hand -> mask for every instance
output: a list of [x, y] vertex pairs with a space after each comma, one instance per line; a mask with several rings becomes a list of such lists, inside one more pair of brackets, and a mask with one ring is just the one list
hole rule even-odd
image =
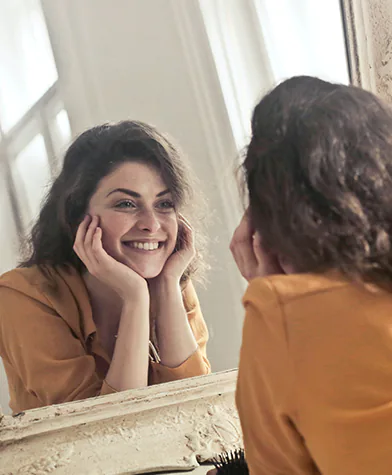
[[249, 211], [247, 209], [239, 225], [234, 232], [232, 240], [230, 244], [230, 248], [238, 268], [242, 275], [248, 282], [252, 279], [258, 277], [263, 277], [275, 274], [285, 274], [284, 270], [280, 266], [278, 258], [266, 252], [262, 245], [261, 235], [253, 230], [250, 219]]
[[75, 252], [85, 265], [89, 273], [117, 292], [120, 297], [125, 300], [137, 297], [142, 292], [148, 292], [147, 282], [138, 274], [130, 268], [111, 257], [104, 249], [102, 245], [102, 229], [98, 226], [99, 222], [99, 218], [95, 215], [91, 220], [91, 216], [86, 216], [79, 226], [76, 235], [75, 242], [73, 248]]
[[194, 243], [193, 230], [189, 222], [180, 214], [179, 219], [178, 233], [179, 239], [179, 249], [175, 250], [166, 262], [162, 271], [158, 278], [166, 278], [173, 279], [179, 282], [183, 274], [196, 254]]

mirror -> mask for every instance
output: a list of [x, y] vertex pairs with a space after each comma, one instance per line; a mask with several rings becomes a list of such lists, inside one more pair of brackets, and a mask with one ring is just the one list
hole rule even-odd
[[[0, 220], [2, 230], [0, 274], [14, 268], [18, 262], [19, 235], [27, 229], [37, 214], [48, 183], [60, 171], [63, 152], [72, 138], [86, 129], [103, 122], [136, 119], [152, 124], [175, 139], [188, 156], [192, 168], [199, 179], [208, 202], [209, 271], [206, 287], [197, 286], [197, 293], [210, 336], [207, 351], [214, 372], [237, 367], [241, 336], [242, 316], [241, 298], [245, 284], [236, 269], [229, 251], [231, 235], [240, 218], [242, 209], [233, 172], [241, 151], [248, 139], [250, 114], [259, 97], [282, 78], [298, 74], [311, 74], [342, 82], [349, 82], [340, 5], [338, 0], [326, 0], [315, 2], [301, 0], [118, 0], [114, 3], [103, 0], [0, 0], [0, 56], [3, 67], [0, 71], [0, 168]], [[8, 400], [5, 372], [1, 374], [0, 404], [7, 412]]]

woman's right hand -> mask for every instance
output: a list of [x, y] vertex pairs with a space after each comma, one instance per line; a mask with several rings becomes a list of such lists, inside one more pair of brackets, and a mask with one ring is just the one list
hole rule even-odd
[[244, 214], [239, 225], [234, 232], [232, 240], [230, 244], [230, 249], [238, 268], [242, 275], [248, 282], [252, 279], [258, 277], [264, 277], [275, 274], [284, 274], [285, 272], [281, 266], [278, 258], [266, 252], [263, 247], [260, 234], [253, 229], [248, 209]]
[[102, 245], [102, 230], [99, 226], [99, 219], [97, 216], [91, 217], [87, 215], [80, 224], [77, 231], [73, 248], [75, 252], [85, 265], [89, 273], [111, 288], [118, 293], [123, 300], [131, 299], [139, 296], [141, 292], [148, 292], [148, 288], [147, 281], [133, 270], [125, 265], [119, 262], [109, 255], [104, 249]]

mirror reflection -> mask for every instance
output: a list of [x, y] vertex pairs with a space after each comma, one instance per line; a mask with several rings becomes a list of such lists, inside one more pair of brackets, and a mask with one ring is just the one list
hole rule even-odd
[[0, 58], [5, 67], [0, 69], [0, 197], [0, 219], [3, 230], [0, 267], [1, 279], [1, 316], [3, 324], [0, 352], [6, 372], [1, 372], [0, 403], [6, 412], [11, 396], [11, 410], [16, 412], [35, 407], [237, 367], [243, 316], [241, 301], [245, 283], [237, 271], [229, 250], [229, 242], [243, 212], [233, 174], [237, 159], [249, 136], [250, 112], [261, 95], [280, 80], [294, 74], [312, 74], [347, 83], [348, 79], [339, 1], [319, 2], [317, 16], [310, 2], [249, 0], [212, 1], [118, 0], [115, 6], [102, 0], [20, 0], [13, 2], [0, 0]]
[[31, 234], [30, 249], [20, 268], [7, 273], [0, 279], [0, 295], [2, 303], [2, 355], [10, 387], [11, 409], [16, 412], [41, 406], [81, 399], [209, 373], [210, 365], [206, 355], [208, 332], [192, 282], [193, 278], [202, 265], [194, 228], [188, 211], [194, 194], [189, 172], [175, 147], [155, 129], [140, 122], [124, 121], [119, 123], [93, 127], [79, 136], [66, 152], [61, 173], [51, 186]]

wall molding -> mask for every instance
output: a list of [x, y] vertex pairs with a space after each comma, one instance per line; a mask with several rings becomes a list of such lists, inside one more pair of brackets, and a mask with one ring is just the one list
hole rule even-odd
[[198, 112], [202, 121], [202, 125], [216, 179], [217, 186], [220, 191], [221, 200], [225, 215], [223, 220], [233, 229], [238, 224], [241, 213], [236, 191], [234, 194], [231, 185], [235, 185], [234, 176], [232, 180], [221, 180], [222, 174], [226, 174], [230, 162], [234, 163], [235, 159], [239, 154], [228, 115], [216, 67], [213, 58], [212, 53], [199, 4], [199, 0], [189, 0], [183, 3], [176, 0], [170, 0], [171, 7], [174, 14], [185, 57], [187, 61], [189, 74], [192, 80], [195, 99], [198, 105]]

